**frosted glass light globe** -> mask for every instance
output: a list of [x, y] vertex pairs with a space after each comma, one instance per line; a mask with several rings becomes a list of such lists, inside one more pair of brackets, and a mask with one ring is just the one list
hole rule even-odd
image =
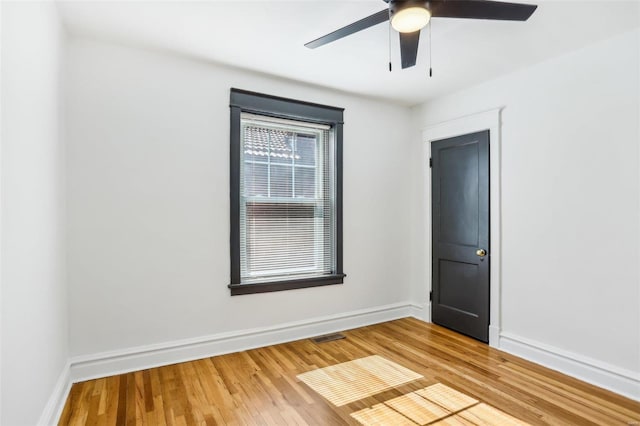
[[398, 11], [393, 15], [391, 23], [393, 28], [397, 31], [403, 33], [408, 33], [418, 31], [427, 25], [431, 17], [431, 14], [429, 10], [423, 7], [417, 6], [413, 6], [402, 9]]

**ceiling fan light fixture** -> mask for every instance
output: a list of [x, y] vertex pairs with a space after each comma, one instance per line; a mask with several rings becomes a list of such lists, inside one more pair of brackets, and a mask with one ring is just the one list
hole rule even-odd
[[397, 31], [403, 33], [409, 33], [421, 30], [423, 28], [427, 25], [431, 17], [431, 13], [424, 5], [413, 5], [401, 8], [397, 7], [392, 11], [391, 26]]

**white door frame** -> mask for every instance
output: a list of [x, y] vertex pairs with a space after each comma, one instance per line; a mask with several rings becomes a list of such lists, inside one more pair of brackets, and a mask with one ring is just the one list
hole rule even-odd
[[[501, 107], [491, 110], [470, 115], [432, 125], [422, 131], [423, 149], [424, 202], [425, 210], [425, 251], [427, 260], [425, 269], [428, 291], [432, 290], [432, 247], [431, 224], [432, 215], [431, 196], [431, 175], [429, 161], [431, 154], [431, 142], [434, 141], [486, 130], [490, 131], [490, 256], [490, 307], [489, 330], [489, 345], [498, 348], [501, 326], [501, 175]], [[429, 303], [428, 316], [431, 321], [431, 303]]]

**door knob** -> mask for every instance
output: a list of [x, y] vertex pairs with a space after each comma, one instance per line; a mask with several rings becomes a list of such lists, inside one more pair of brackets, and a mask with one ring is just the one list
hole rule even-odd
[[476, 255], [480, 257], [485, 257], [487, 253], [486, 250], [482, 249], [477, 249], [476, 251]]

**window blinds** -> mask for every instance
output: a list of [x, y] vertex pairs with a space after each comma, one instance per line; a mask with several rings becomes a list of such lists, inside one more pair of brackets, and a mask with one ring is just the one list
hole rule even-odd
[[241, 120], [240, 237], [241, 283], [249, 283], [317, 277], [335, 273], [335, 247], [334, 172], [331, 165], [333, 147], [331, 130], [328, 126], [260, 116], [242, 113]]

